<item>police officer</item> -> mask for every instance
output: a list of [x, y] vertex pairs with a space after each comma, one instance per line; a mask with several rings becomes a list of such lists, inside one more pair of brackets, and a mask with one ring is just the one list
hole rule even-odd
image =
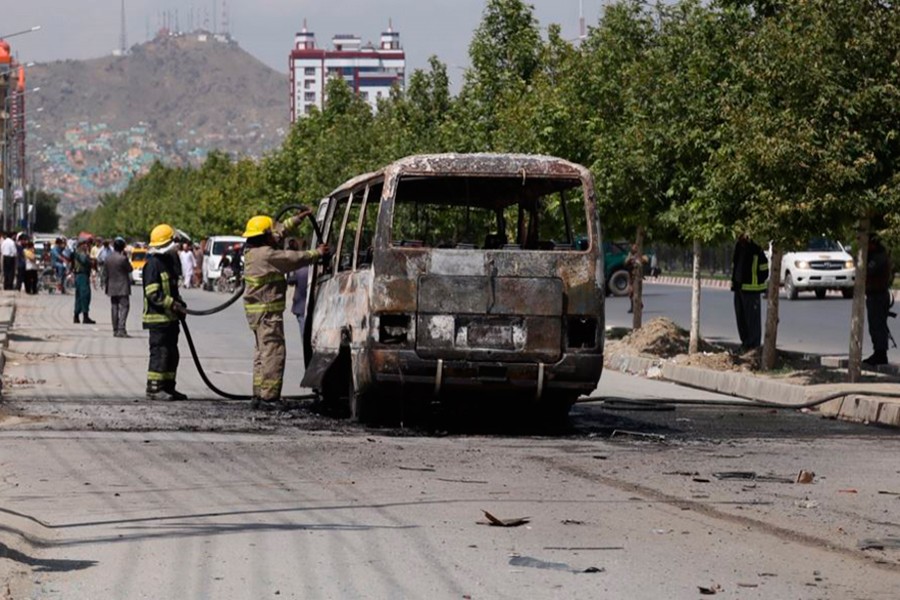
[[742, 350], [755, 350], [761, 346], [761, 304], [760, 295], [765, 290], [769, 272], [768, 260], [763, 251], [747, 234], [741, 234], [738, 239], [733, 253], [731, 287], [734, 294], [734, 306], [736, 319]]
[[887, 354], [888, 350], [889, 332], [887, 323], [890, 307], [890, 290], [893, 277], [893, 271], [888, 253], [886, 249], [879, 238], [873, 235], [869, 240], [869, 247], [866, 278], [866, 309], [870, 335], [873, 347], [873, 354], [862, 361], [866, 364], [872, 366], [884, 365], [888, 363]]
[[246, 224], [243, 278], [245, 283], [244, 306], [249, 325], [255, 336], [255, 350], [253, 368], [253, 393], [252, 408], [280, 408], [286, 354], [284, 338], [283, 315], [286, 305], [286, 294], [287, 284], [285, 275], [303, 266], [312, 264], [328, 253], [328, 245], [322, 244], [316, 250], [300, 251], [275, 249], [281, 242], [282, 232], [296, 228], [312, 212], [307, 210], [297, 214], [277, 226], [271, 217], [262, 215], [251, 218]]
[[149, 330], [149, 364], [147, 378], [146, 394], [148, 399], [186, 400], [188, 396], [176, 390], [176, 375], [179, 358], [178, 344], [179, 330], [179, 318], [186, 314], [186, 306], [179, 294], [177, 283], [180, 272], [177, 244], [175, 240], [175, 231], [169, 224], [159, 224], [152, 230], [146, 264], [143, 268], [143, 289], [144, 295], [143, 328]]
[[[89, 314], [91, 298], [90, 276], [92, 265], [88, 247], [90, 243], [86, 238], [78, 241], [77, 247], [72, 259], [72, 266], [75, 277], [74, 281], [75, 285], [74, 323], [95, 324], [95, 321], [90, 318]], [[83, 321], [78, 320], [83, 312]]]

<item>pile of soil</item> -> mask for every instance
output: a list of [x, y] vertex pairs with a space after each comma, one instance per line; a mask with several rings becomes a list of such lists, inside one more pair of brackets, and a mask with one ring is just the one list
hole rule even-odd
[[[690, 336], [688, 331], [680, 327], [670, 319], [664, 317], [660, 317], [652, 320], [643, 325], [640, 329], [633, 331], [620, 340], [609, 344], [619, 353], [630, 355], [650, 355], [662, 358], [671, 358], [688, 353]], [[701, 339], [699, 346], [700, 352], [712, 352], [719, 353], [726, 351], [722, 348], [711, 344]]]

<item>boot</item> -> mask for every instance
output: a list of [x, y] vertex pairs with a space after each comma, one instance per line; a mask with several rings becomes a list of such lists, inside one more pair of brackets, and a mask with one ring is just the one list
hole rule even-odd
[[146, 398], [149, 400], [156, 400], [161, 399], [163, 392], [161, 382], [157, 381], [147, 381], [146, 390]]
[[88, 313], [84, 313], [83, 323], [86, 324], [95, 324], [96, 322], [89, 317]]
[[270, 411], [285, 410], [285, 405], [281, 399], [264, 399], [255, 395], [251, 400], [251, 408], [255, 410], [266, 411]]
[[174, 381], [168, 381], [162, 383], [162, 389], [163, 393], [166, 397], [165, 399], [172, 401], [183, 401], [189, 399], [186, 395], [176, 390], [175, 387], [176, 385]]
[[78, 324], [79, 323], [80, 323], [79, 315], [77, 312], [74, 316], [74, 323]]
[[867, 365], [872, 366], [884, 365], [888, 364], [887, 355], [887, 350], [875, 350], [872, 355], [863, 360], [862, 362]]

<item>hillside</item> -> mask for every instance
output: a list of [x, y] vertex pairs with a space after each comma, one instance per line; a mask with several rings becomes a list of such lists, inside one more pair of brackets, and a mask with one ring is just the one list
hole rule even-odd
[[65, 215], [95, 205], [102, 193], [122, 190], [133, 175], [144, 171], [158, 158], [169, 164], [198, 164], [210, 150], [218, 149], [240, 156], [258, 157], [279, 145], [289, 125], [289, 78], [256, 60], [234, 42], [196, 33], [177, 36], [160, 36], [149, 42], [132, 48], [127, 56], [111, 56], [83, 61], [68, 60], [36, 65], [28, 70], [28, 88], [41, 87], [27, 97], [29, 159], [39, 185], [62, 196], [61, 212]]

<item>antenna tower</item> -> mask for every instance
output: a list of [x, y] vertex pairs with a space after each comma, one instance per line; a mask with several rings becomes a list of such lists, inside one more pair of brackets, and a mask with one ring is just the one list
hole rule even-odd
[[583, 4], [583, 0], [579, 0], [579, 39], [585, 39], [586, 35], [586, 30]]
[[223, 34], [227, 36], [230, 34], [229, 14], [228, 11], [227, 0], [222, 0], [222, 18], [221, 29]]
[[120, 40], [120, 49], [123, 56], [127, 50], [126, 23], [125, 0], [121, 0], [121, 17]]

